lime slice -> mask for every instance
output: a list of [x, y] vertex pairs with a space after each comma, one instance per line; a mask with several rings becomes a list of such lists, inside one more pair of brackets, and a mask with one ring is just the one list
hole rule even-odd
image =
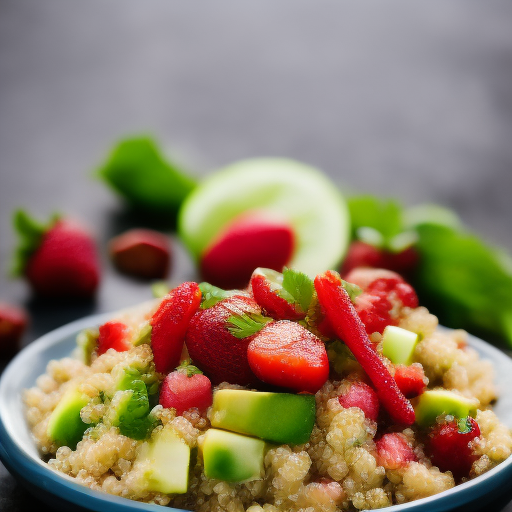
[[226, 225], [243, 213], [260, 212], [288, 221], [295, 231], [296, 239], [296, 248], [289, 266], [301, 271], [312, 277], [321, 272], [338, 266], [348, 245], [350, 228], [348, 208], [337, 187], [322, 173], [313, 167], [288, 159], [261, 158], [237, 162], [215, 173], [194, 190], [185, 201], [179, 213], [178, 228], [182, 240], [198, 263], [205, 250]]

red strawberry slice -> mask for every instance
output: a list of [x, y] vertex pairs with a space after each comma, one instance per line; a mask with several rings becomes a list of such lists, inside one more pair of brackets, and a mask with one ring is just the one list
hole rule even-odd
[[39, 225], [24, 212], [18, 211], [14, 217], [15, 227], [21, 239], [21, 244], [17, 254], [17, 273], [26, 276], [34, 291], [41, 296], [61, 298], [67, 297], [88, 298], [94, 295], [99, 282], [99, 264], [94, 241], [89, 232], [76, 222], [66, 219], [56, 220], [48, 226]]
[[279, 295], [279, 292], [282, 288], [282, 274], [270, 269], [257, 268], [253, 273], [251, 277], [250, 284], [253, 296], [256, 301], [262, 308], [266, 314], [277, 320], [299, 320], [305, 318], [306, 312], [302, 310], [298, 304], [288, 302], [286, 299]]
[[240, 339], [234, 336], [229, 330], [229, 324], [228, 320], [231, 316], [248, 314], [261, 315], [261, 308], [253, 299], [245, 296], [237, 295], [225, 299], [206, 309], [200, 309], [192, 318], [186, 336], [186, 345], [190, 356], [193, 361], [211, 380], [214, 385], [224, 381], [234, 384], [246, 385], [255, 384], [258, 380], [250, 368], [247, 358], [247, 348], [252, 338], [251, 336]]
[[355, 299], [355, 308], [361, 320], [365, 326], [366, 331], [369, 335], [375, 332], [382, 333], [387, 325], [397, 325], [397, 319], [391, 318], [392, 305], [385, 294], [372, 294], [364, 292]]
[[419, 261], [419, 255], [417, 251], [414, 247], [410, 247], [398, 252], [393, 252], [378, 248], [370, 244], [355, 240], [350, 246], [341, 270], [343, 276], [352, 270], [359, 267], [367, 267], [388, 269], [404, 275], [408, 274], [415, 269]]
[[175, 408], [178, 415], [182, 415], [184, 411], [188, 410], [192, 408], [197, 408], [200, 412], [204, 412], [212, 403], [213, 398], [211, 383], [209, 379], [193, 366], [187, 365], [169, 373], [163, 382], [160, 392], [159, 403], [166, 408]]
[[165, 278], [168, 272], [170, 263], [170, 245], [168, 237], [156, 231], [145, 229], [132, 229], [112, 239], [109, 245], [109, 252], [114, 263], [119, 270], [127, 274], [142, 278], [151, 279], [161, 279]]
[[130, 350], [131, 345], [128, 338], [129, 336], [129, 329], [125, 323], [110, 321], [99, 327], [99, 334], [97, 352], [98, 355], [102, 355], [109, 349], [113, 349], [119, 352]]
[[250, 367], [257, 377], [264, 382], [294, 390], [299, 392], [303, 391], [315, 393], [323, 386], [329, 375], [329, 362], [323, 342], [312, 333], [297, 323], [285, 320], [269, 323], [255, 335], [249, 345], [247, 355]]
[[378, 355], [374, 350], [366, 332], [365, 327], [358, 315], [347, 292], [343, 287], [339, 274], [333, 271], [328, 271], [315, 277], [315, 287], [319, 301], [338, 337], [343, 340], [368, 375], [374, 386], [381, 402], [393, 420], [397, 423], [407, 425], [413, 424], [415, 420], [414, 409], [397, 387], [396, 383]]
[[242, 288], [246, 287], [255, 268], [262, 267], [280, 271], [291, 260], [295, 243], [295, 235], [289, 224], [275, 219], [270, 219], [257, 214], [248, 214], [238, 218], [223, 231], [206, 250], [201, 259], [201, 273], [204, 279], [214, 285], [227, 289]]
[[419, 395], [425, 391], [428, 381], [425, 375], [423, 368], [420, 364], [416, 363], [410, 366], [397, 365], [395, 371], [394, 377], [398, 387], [406, 398], [413, 398]]
[[411, 446], [403, 435], [399, 433], [391, 433], [383, 435], [376, 443], [377, 457], [377, 463], [387, 469], [394, 470], [399, 469], [405, 466], [410, 462], [418, 460], [417, 459]]
[[367, 418], [376, 421], [378, 417], [379, 409], [379, 400], [376, 392], [368, 385], [362, 382], [353, 382], [347, 390], [342, 394], [337, 397], [340, 403], [344, 408], [357, 407], [361, 409]]
[[473, 463], [477, 458], [472, 449], [469, 443], [474, 439], [480, 436], [480, 430], [477, 422], [473, 418], [469, 417], [458, 420], [454, 420], [434, 427], [429, 435], [429, 449], [431, 456], [432, 463], [438, 467], [441, 471], [451, 471], [455, 479], [459, 479], [463, 477], [467, 477]]
[[19, 349], [20, 345], [21, 339], [28, 323], [28, 316], [24, 309], [7, 303], [0, 303], [0, 356], [8, 355], [12, 355]]
[[169, 294], [165, 296], [150, 322], [152, 327], [151, 342], [156, 370], [161, 373], [167, 373], [178, 366], [180, 360], [185, 338], [185, 334], [192, 317], [199, 307], [201, 300], [201, 291], [198, 284], [194, 282], [185, 282], [172, 290]]

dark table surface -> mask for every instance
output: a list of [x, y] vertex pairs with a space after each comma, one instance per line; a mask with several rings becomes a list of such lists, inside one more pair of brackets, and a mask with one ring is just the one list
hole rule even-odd
[[[507, 0], [407, 2], [274, 1], [244, 2], [222, 0], [210, 3], [124, 0], [76, 2], [63, 0], [0, 0], [0, 299], [28, 306], [33, 320], [24, 341], [25, 345], [52, 329], [86, 314], [115, 310], [151, 297], [149, 285], [122, 277], [113, 270], [105, 254], [105, 242], [114, 234], [140, 221], [127, 215], [119, 201], [92, 174], [115, 140], [127, 134], [153, 132], [174, 157], [199, 176], [242, 157], [270, 155], [289, 156], [320, 167], [346, 190], [393, 196], [408, 204], [433, 201], [454, 208], [470, 228], [480, 233], [490, 242], [512, 250], [512, 3]], [[92, 227], [102, 248], [103, 281], [96, 301], [55, 309], [32, 299], [24, 283], [7, 279], [4, 272], [15, 240], [9, 223], [12, 210], [22, 205], [43, 218], [58, 210], [81, 219]], [[0, 464], [0, 511], [51, 510], [26, 493]], [[177, 242], [171, 283], [195, 276], [194, 268]], [[491, 504], [485, 509], [512, 512], [511, 504]]]

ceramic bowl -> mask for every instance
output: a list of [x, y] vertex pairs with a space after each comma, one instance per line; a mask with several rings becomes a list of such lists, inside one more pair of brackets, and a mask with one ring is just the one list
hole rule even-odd
[[[22, 391], [34, 385], [38, 376], [44, 373], [49, 360], [69, 356], [74, 348], [76, 335], [83, 328], [100, 325], [112, 315], [98, 315], [85, 318], [62, 327], [40, 338], [18, 354], [4, 371], [0, 384], [0, 458], [11, 473], [37, 497], [57, 510], [86, 510], [116, 512], [141, 511], [170, 512], [178, 509], [136, 502], [90, 489], [75, 482], [72, 478], [52, 470], [40, 457], [24, 417]], [[508, 499], [512, 499], [510, 484], [512, 480], [512, 456], [496, 468], [477, 478], [434, 496], [408, 503], [387, 508], [385, 512], [441, 512], [463, 507], [467, 511], [479, 509], [491, 499], [508, 493]], [[483, 358], [491, 360], [495, 368], [496, 380], [500, 389], [500, 398], [494, 408], [501, 421], [512, 428], [512, 360], [501, 351], [474, 337], [469, 336], [469, 344], [478, 351]]]

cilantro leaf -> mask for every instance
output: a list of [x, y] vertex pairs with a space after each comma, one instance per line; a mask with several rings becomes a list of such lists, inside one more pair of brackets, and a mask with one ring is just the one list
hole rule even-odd
[[271, 318], [265, 317], [262, 315], [254, 313], [246, 313], [239, 315], [231, 315], [227, 320], [229, 332], [237, 338], [242, 339], [253, 335], [260, 331], [266, 324], [274, 320]]
[[200, 304], [201, 309], [207, 309], [213, 306], [217, 303], [226, 298], [243, 293], [239, 290], [224, 290], [206, 282], [198, 284], [202, 294], [201, 305]]
[[120, 141], [113, 149], [108, 159], [98, 171], [98, 175], [102, 178], [132, 206], [155, 212], [176, 213], [184, 199], [196, 185], [195, 181], [177, 165], [165, 159], [154, 140], [149, 137], [135, 137]]
[[294, 304], [298, 304], [303, 312], [307, 311], [313, 297], [314, 287], [313, 281], [304, 273], [290, 268], [285, 268], [283, 271], [282, 289], [279, 291], [279, 295], [289, 302]]

